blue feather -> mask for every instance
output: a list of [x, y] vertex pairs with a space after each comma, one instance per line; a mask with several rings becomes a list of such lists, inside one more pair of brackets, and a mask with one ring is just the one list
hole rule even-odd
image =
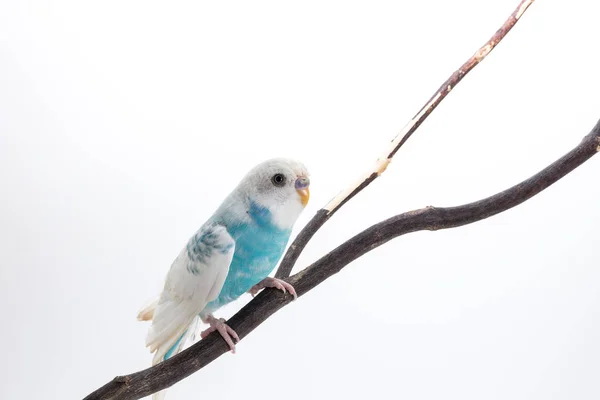
[[184, 336], [187, 331], [187, 330], [183, 332], [183, 333], [179, 338], [174, 344], [173, 346], [169, 348], [169, 349], [166, 353], [163, 358], [163, 360], [166, 360], [171, 357], [176, 350], [179, 346], [180, 343]]
[[224, 284], [217, 298], [207, 305], [201, 314], [207, 314], [236, 299], [245, 293], [253, 286], [268, 276], [273, 270], [281, 257], [290, 237], [291, 229], [280, 229], [273, 222], [271, 212], [266, 208], [251, 201], [248, 213], [252, 222], [246, 223], [235, 223], [224, 216], [220, 222], [224, 224], [228, 232], [235, 241], [235, 248], [233, 258]]

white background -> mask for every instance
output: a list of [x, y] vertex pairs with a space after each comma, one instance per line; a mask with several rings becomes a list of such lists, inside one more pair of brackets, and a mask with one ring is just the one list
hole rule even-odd
[[[5, 0], [0, 7], [0, 304], [2, 353], [0, 395], [2, 399], [80, 399], [115, 376], [146, 368], [152, 358], [143, 345], [148, 324], [136, 322], [137, 309], [159, 292], [167, 270], [180, 249], [251, 166], [275, 155], [302, 159], [312, 173], [312, 200], [295, 230], [370, 165], [400, 129], [454, 70], [497, 30], [518, 1], [447, 0], [370, 2], [329, 1], [173, 2], [138, 1], [54, 2]], [[295, 303], [276, 314], [238, 345], [238, 355], [228, 354], [170, 389], [166, 399], [308, 399], [342, 398], [499, 400], [600, 398], [600, 291], [599, 286], [600, 158], [591, 160], [543, 193], [509, 212], [457, 230], [408, 234], [368, 254]], [[485, 197], [525, 179], [575, 146], [600, 117], [597, 2], [538, 0], [500, 46], [453, 91], [397, 156], [383, 177], [340, 211], [315, 237], [298, 263], [301, 268], [361, 230], [391, 215], [428, 205], [451, 206]], [[249, 299], [247, 295], [218, 314], [228, 318]]]

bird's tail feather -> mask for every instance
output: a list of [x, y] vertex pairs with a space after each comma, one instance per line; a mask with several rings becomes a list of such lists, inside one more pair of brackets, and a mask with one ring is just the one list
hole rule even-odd
[[169, 353], [169, 357], [178, 353], [183, 340], [182, 339], [185, 334], [188, 327], [189, 323], [181, 326], [176, 329], [169, 337], [165, 337], [161, 338], [160, 342], [155, 343], [151, 348], [151, 351], [156, 350], [152, 361], [152, 365], [155, 365], [163, 361], [168, 357], [164, 357]]
[[152, 400], [164, 400], [166, 396], [166, 390], [162, 390], [158, 392], [157, 392], [152, 395]]
[[191, 339], [192, 343], [195, 339], [200, 319], [197, 315], [185, 328], [183, 332], [175, 341], [171, 340], [165, 342], [159, 346], [155, 355], [155, 359], [153, 361], [153, 365], [156, 365], [157, 363], [168, 359], [182, 351], [186, 343]]
[[158, 304], [159, 299], [157, 296], [157, 298], [153, 300], [153, 301], [142, 308], [138, 314], [137, 319], [140, 321], [149, 321], [153, 319], [154, 313], [156, 308]]
[[[196, 333], [200, 318], [196, 315], [190, 323], [183, 327], [183, 331], [180, 335], [179, 332], [159, 345], [153, 357], [152, 365], [155, 365], [179, 353], [190, 339], [195, 340]], [[152, 395], [152, 400], [164, 400], [166, 393], [166, 389]]]
[[[139, 321], [148, 321], [152, 320], [152, 325], [149, 330], [146, 344], [154, 354], [152, 362], [153, 366], [179, 353], [188, 341], [194, 341], [200, 319], [198, 314], [190, 319], [185, 317], [185, 313], [180, 312], [179, 308], [185, 308], [187, 304], [179, 303], [163, 303], [159, 305], [161, 299], [157, 298], [142, 308], [137, 317]], [[156, 321], [154, 317], [165, 312], [165, 307], [168, 307], [168, 312], [176, 316], [175, 318]], [[166, 390], [163, 390], [152, 395], [152, 400], [163, 400], [166, 395]]]

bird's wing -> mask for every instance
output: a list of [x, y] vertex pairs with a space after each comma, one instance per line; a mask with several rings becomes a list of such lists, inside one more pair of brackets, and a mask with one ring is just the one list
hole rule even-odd
[[160, 362], [172, 346], [177, 343], [195, 317], [211, 301], [217, 297], [225, 281], [234, 252], [235, 243], [224, 226], [216, 224], [206, 224], [191, 239], [173, 263], [167, 276], [164, 288], [154, 310], [152, 324], [147, 335], [146, 344], [152, 352], [156, 350], [153, 364]]

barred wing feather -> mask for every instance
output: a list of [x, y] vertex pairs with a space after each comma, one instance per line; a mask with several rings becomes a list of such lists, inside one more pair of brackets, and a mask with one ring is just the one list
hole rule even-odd
[[224, 226], [215, 224], [205, 224], [190, 240], [173, 263], [167, 276], [164, 288], [153, 310], [146, 308], [140, 312], [140, 316], [152, 315], [152, 324], [148, 332], [146, 345], [152, 352], [156, 351], [153, 361], [153, 365], [163, 360], [165, 355], [180, 339], [194, 319], [204, 308], [207, 304], [218, 296], [227, 275], [234, 251], [235, 243]]

